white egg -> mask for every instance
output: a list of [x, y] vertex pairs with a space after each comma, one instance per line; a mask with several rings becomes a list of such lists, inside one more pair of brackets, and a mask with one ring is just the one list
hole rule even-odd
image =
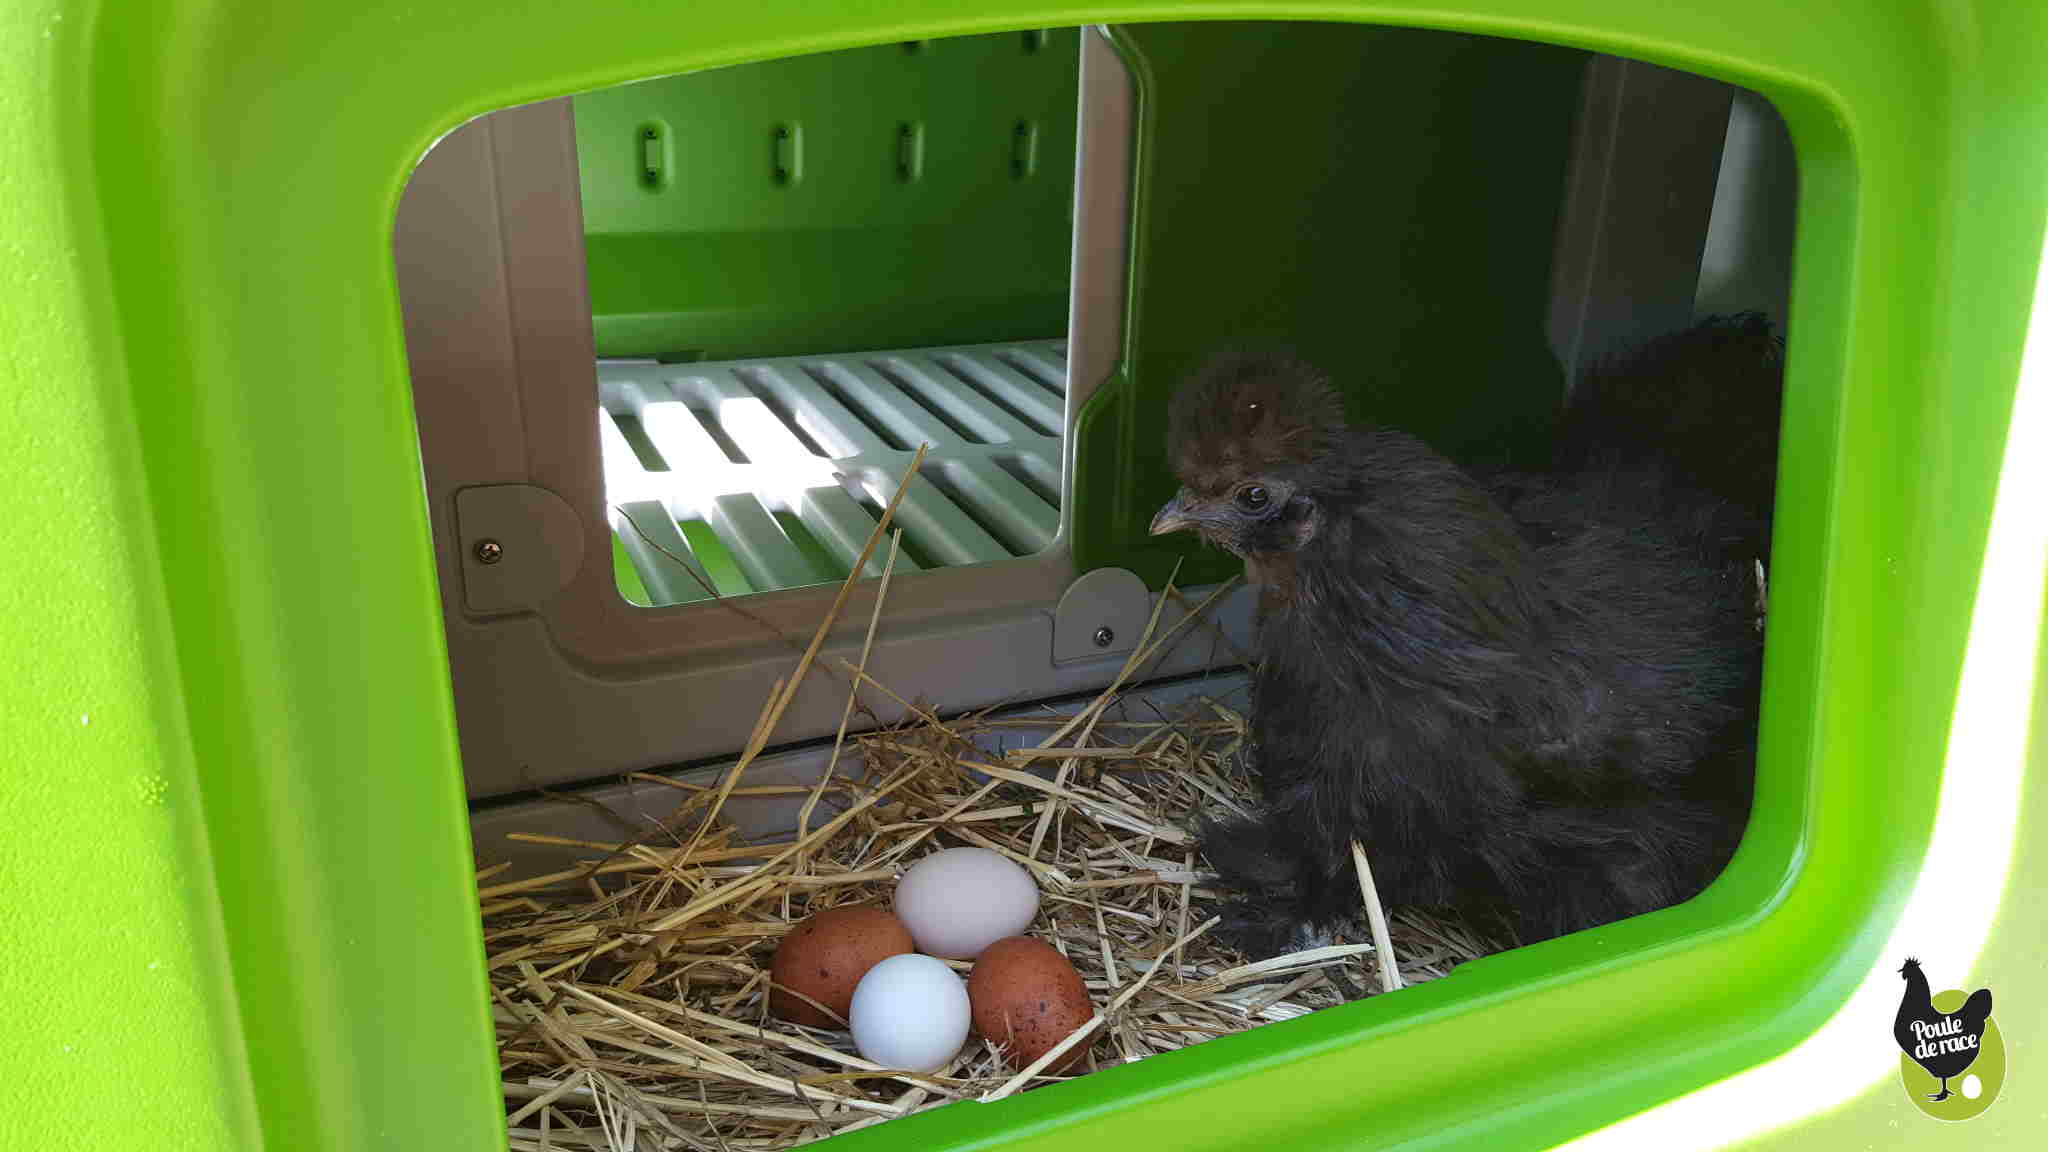
[[894, 912], [909, 930], [921, 953], [956, 959], [972, 959], [996, 940], [1025, 933], [1037, 913], [1040, 896], [1033, 879], [1022, 867], [997, 853], [972, 846], [945, 850], [923, 858], [907, 870], [899, 882], [894, 900]]
[[853, 993], [849, 1021], [856, 1045], [864, 1059], [889, 1068], [929, 1073], [943, 1067], [957, 1054], [968, 1036], [972, 1011], [965, 983], [940, 959], [906, 952], [883, 960], [862, 976]]

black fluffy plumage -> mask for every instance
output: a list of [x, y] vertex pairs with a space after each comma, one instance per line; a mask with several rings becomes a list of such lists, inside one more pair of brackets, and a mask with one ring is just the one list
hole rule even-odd
[[[1253, 684], [1250, 754], [1266, 807], [1255, 817], [1206, 828], [1203, 850], [1240, 898], [1225, 927], [1245, 951], [1266, 955], [1351, 916], [1359, 903], [1348, 843], [1366, 845], [1384, 902], [1497, 914], [1526, 943], [1667, 906], [1695, 895], [1725, 864], [1747, 823], [1762, 643], [1757, 567], [1766, 541], [1777, 423], [1777, 342], [1756, 318], [1707, 322], [1594, 374], [1568, 414], [1553, 472], [1474, 477], [1411, 436], [1389, 428], [1346, 425], [1336, 395], [1311, 367], [1284, 359], [1238, 356], [1219, 360], [1185, 386], [1173, 407], [1168, 444], [1183, 489], [1154, 519], [1154, 533], [1190, 529], [1241, 557], [1260, 592], [1260, 658]], [[1719, 390], [1703, 403], [1644, 400], [1704, 388]]]

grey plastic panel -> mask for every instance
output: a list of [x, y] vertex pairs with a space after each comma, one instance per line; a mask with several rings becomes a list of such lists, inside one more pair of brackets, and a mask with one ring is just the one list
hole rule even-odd
[[1066, 589], [1055, 616], [1054, 655], [1055, 662], [1086, 661], [1107, 654], [1128, 652], [1136, 646], [1150, 613], [1152, 599], [1144, 583], [1136, 574], [1121, 568], [1099, 568], [1083, 575]]
[[[545, 799], [521, 800], [476, 811], [472, 821], [473, 851], [479, 867], [510, 863], [491, 883], [501, 883], [568, 868], [599, 855], [588, 848], [536, 844], [510, 839], [513, 834], [536, 833], [613, 844], [652, 832], [658, 838], [658, 822], [671, 814], [683, 793], [649, 781], [622, 781], [579, 791], [580, 802]], [[1222, 671], [1214, 675], [1136, 686], [1103, 714], [1105, 723], [1154, 721], [1161, 716], [1175, 716], [1208, 700], [1242, 711], [1247, 705], [1247, 678], [1242, 672]], [[794, 833], [805, 795], [734, 795], [721, 811], [745, 842], [761, 843], [782, 840]], [[747, 786], [813, 787], [831, 765], [831, 744], [756, 758], [740, 781]], [[991, 759], [1000, 760], [1008, 750], [1035, 745], [1048, 731], [1014, 728], [983, 731], [974, 741]], [[1072, 715], [1089, 700], [1081, 698], [998, 711], [994, 720]], [[729, 762], [672, 774], [672, 778], [699, 787], [716, 786], [733, 767]], [[857, 750], [850, 742], [838, 765], [839, 775], [858, 775], [860, 765]], [[828, 798], [813, 815], [813, 826], [837, 812]], [[1058, 762], [1042, 759], [1027, 768], [1050, 776]], [[613, 814], [608, 820], [597, 805]]]
[[526, 485], [490, 485], [466, 489], [457, 494], [457, 513], [467, 606], [476, 613], [487, 614], [530, 609], [545, 602], [570, 582], [582, 557], [579, 544], [582, 533], [575, 513], [561, 498], [546, 490]]
[[1789, 130], [1775, 107], [1758, 93], [1737, 89], [1731, 110], [1710, 224], [1702, 258], [1695, 312], [1703, 314], [1760, 310], [1783, 327], [1787, 324], [1797, 206], [1797, 162]]
[[1734, 87], [1693, 74], [1612, 56], [1595, 56], [1587, 63], [1575, 139], [1557, 231], [1549, 325], [1550, 345], [1564, 367], [1568, 392], [1590, 363], [1691, 322]]
[[[698, 408], [750, 396], [786, 410], [795, 429], [832, 457], [861, 457], [864, 494], [888, 490], [921, 439], [954, 444], [931, 475], [975, 504], [997, 531], [983, 527], [928, 478], [915, 479], [900, 516], [948, 540], [930, 571], [899, 562], [870, 661], [873, 673], [901, 694], [951, 711], [1098, 690], [1119, 672], [1123, 653], [1054, 662], [1054, 619], [1064, 592], [1077, 578], [1066, 543], [1070, 446], [1057, 433], [1119, 363], [1125, 293], [1133, 89], [1127, 72], [1100, 32], [1082, 39], [1072, 318], [1064, 343], [1002, 346], [965, 381], [941, 358], [960, 350], [900, 350], [833, 358], [815, 371], [764, 363], [681, 390], [625, 385], [690, 376], [686, 368], [606, 362], [603, 374], [621, 385], [599, 417], [598, 367], [591, 342], [573, 122], [566, 99], [493, 113], [448, 135], [425, 157], [401, 200], [394, 245], [442, 588], [453, 685], [469, 795], [488, 798], [733, 754], [743, 745], [772, 686], [789, 674], [838, 590], [831, 583], [746, 597], [743, 613], [704, 596], [663, 486], [647, 480], [615, 415], [632, 414], [661, 453], [716, 462], [717, 440]], [[529, 610], [492, 616], [471, 611], [464, 602], [456, 492], [483, 484], [526, 484], [558, 495], [577, 516], [583, 553], [564, 587]], [[847, 683], [838, 661], [857, 657], [874, 603], [876, 580], [855, 587], [813, 671], [777, 728], [777, 743], [822, 739], [837, 729]], [[842, 488], [795, 485], [798, 514], [826, 549], [849, 563], [865, 540], [861, 502]], [[611, 559], [614, 530], [654, 596], [678, 602], [651, 610], [629, 605], [616, 590]], [[931, 402], [973, 434], [963, 438], [869, 360], [945, 387]], [[1172, 676], [1206, 668], [1214, 644], [1181, 643], [1153, 671]], [[1240, 591], [1218, 616], [1234, 644], [1248, 644], [1252, 601]], [[764, 525], [744, 505], [722, 514], [733, 539], [751, 548]], [[750, 561], [771, 573], [790, 559], [765, 542]], [[1050, 542], [1027, 559], [1010, 554], [1047, 536]], [[901, 710], [875, 699], [884, 722]]]

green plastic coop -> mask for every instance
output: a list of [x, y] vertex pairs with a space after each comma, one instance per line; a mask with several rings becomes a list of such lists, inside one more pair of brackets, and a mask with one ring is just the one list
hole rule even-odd
[[[1214, 335], [1326, 334], [1307, 351], [1360, 364], [1348, 401], [1476, 460], [1540, 450], [1565, 378], [1539, 325], [1587, 57], [1627, 58], [1739, 86], [1770, 101], [1798, 153], [1789, 346], [1756, 817], [1728, 873], [1683, 906], [1469, 964], [1445, 979], [986, 1105], [964, 1103], [836, 1139], [844, 1148], [1365, 1147], [2040, 1147], [2041, 878], [2048, 873], [2048, 513], [2048, 294], [2040, 290], [2048, 201], [2048, 8], [2029, 2], [1462, 0], [1434, 3], [1056, 3], [446, 4], [12, 0], [0, 16], [0, 356], [5, 670], [0, 672], [0, 908], [9, 1148], [503, 1149], [506, 1138], [481, 961], [469, 815], [517, 732], [508, 702], [582, 683], [569, 736], [620, 767], [634, 670], [669, 659], [707, 699], [761, 699], [769, 662], [744, 652], [689, 663], [698, 606], [601, 506], [458, 502], [442, 445], [501, 427], [437, 392], [405, 253], [480, 244], [545, 262], [548, 231], [413, 229], [416, 171], [527, 161], [476, 126], [508, 108], [557, 142], [548, 171], [581, 186], [580, 216], [554, 219], [589, 275], [515, 280], [518, 306], [589, 320], [560, 348], [513, 322], [511, 345], [583, 372], [581, 390], [523, 392], [525, 440], [587, 489], [650, 459], [634, 390], [677, 366], [716, 365], [777, 414], [859, 391], [813, 360], [866, 349], [904, 390], [943, 368], [965, 388], [914, 563], [930, 604], [968, 609], [994, 589], [1032, 612], [975, 627], [1059, 645], [1069, 585], [1104, 569], [1128, 575], [1090, 600], [1123, 612], [1158, 588], [1177, 556], [1143, 535], [1166, 481], [1156, 429], [1167, 391]], [[1953, 986], [1995, 986], [2013, 1068], [1999, 1105], [1964, 1125], [1931, 1122], [1903, 1099], [1887, 1028], [1903, 951]], [[663, 529], [765, 614], [804, 620], [863, 510], [860, 493], [783, 516], [725, 493]], [[1084, 39], [1128, 81], [1115, 244], [1094, 246], [1071, 191], [1094, 128], [1071, 117]], [[466, 568], [467, 531], [520, 514], [570, 561], [487, 585]], [[678, 133], [732, 131], [747, 179], [693, 180]], [[907, 435], [882, 424], [813, 431], [832, 456], [897, 458]], [[874, 110], [819, 97], [828, 70], [872, 69]], [[1013, 674], [1047, 695], [1087, 679], [1087, 653]], [[462, 670], [543, 642], [566, 654], [546, 676], [509, 657], [489, 681]], [[673, 760], [734, 749], [729, 723], [675, 735]], [[708, 115], [677, 93], [699, 78], [747, 117]], [[622, 433], [535, 440], [532, 428], [587, 428], [598, 404]], [[948, 105], [975, 133], [880, 108]], [[675, 189], [720, 187], [677, 228]], [[1090, 336], [1084, 396], [1077, 314], [1115, 316]], [[894, 230], [846, 226], [911, 199]], [[1431, 225], [1390, 238], [1373, 224], [1400, 212]], [[963, 154], [991, 175], [970, 187], [948, 182]]]

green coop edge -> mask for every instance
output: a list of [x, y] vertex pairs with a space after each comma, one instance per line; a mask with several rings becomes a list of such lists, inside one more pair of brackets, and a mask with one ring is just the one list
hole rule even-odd
[[[1803, 185], [1785, 440], [1808, 450], [1784, 463], [1757, 824], [1728, 876], [1687, 906], [1470, 965], [1436, 984], [1212, 1043], [988, 1107], [965, 1104], [854, 1135], [845, 1147], [1390, 1146], [1538, 1147], [1580, 1133], [1766, 1059], [1812, 1031], [1868, 969], [1923, 856], [2031, 293], [2047, 187], [2048, 128], [2030, 47], [2048, 37], [2048, 13], [2028, 5], [1978, 6], [1965, 30], [1903, 1], [1812, 9], [1730, 0], [1693, 14], [1603, 0], [1473, 0], [1456, 16], [1433, 4], [985, 4], [968, 16], [940, 0], [904, 0], [886, 18], [856, 2], [655, 12], [624, 0], [590, 0], [572, 10], [378, 4], [297, 9], [161, 1], [100, 18], [92, 4], [41, 4], [6, 52], [29, 65], [3, 82], [33, 126], [17, 139], [54, 170], [9, 173], [27, 251], [49, 258], [47, 281], [1, 285], [11, 342], [68, 375], [8, 379], [40, 421], [0, 432], [29, 465], [54, 462], [79, 488], [28, 487], [33, 518], [67, 524], [84, 489], [132, 543], [35, 541], [132, 585], [114, 611], [87, 602], [80, 621], [138, 634], [133, 668], [83, 671], [131, 714], [122, 733], [152, 750], [174, 805], [111, 810], [93, 756], [47, 741], [21, 749], [4, 809], [18, 829], [79, 817], [142, 851], [152, 885], [83, 901], [24, 896], [35, 942], [87, 940], [46, 993], [74, 1006], [81, 988], [130, 1004], [133, 924], [193, 968], [159, 1040], [140, 1019], [126, 1041], [155, 1058], [119, 1083], [132, 1106], [108, 1109], [105, 1082], [51, 1078], [55, 1050], [11, 1053], [3, 1066], [93, 1133], [129, 1143], [327, 1148], [503, 1148], [456, 743], [388, 240], [410, 166], [441, 131], [490, 108], [683, 69], [867, 42], [1089, 20], [1295, 16], [1455, 26], [1638, 55], [1747, 83], [1776, 100], [1800, 147]], [[25, 662], [0, 674], [24, 714], [75, 720], [70, 685]], [[10, 848], [8, 886], [62, 885], [54, 847]], [[58, 610], [48, 559], [17, 553], [1, 561]]]

